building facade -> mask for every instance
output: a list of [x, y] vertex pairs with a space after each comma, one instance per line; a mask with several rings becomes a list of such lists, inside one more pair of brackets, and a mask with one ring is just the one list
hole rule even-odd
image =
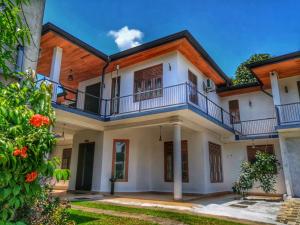
[[[45, 81], [54, 84], [53, 101], [57, 117], [55, 132], [59, 140], [52, 155], [61, 158], [62, 167], [71, 169], [71, 179], [66, 183], [58, 183], [57, 187], [64, 187], [70, 190], [110, 192], [110, 178], [116, 179], [116, 192], [172, 192], [175, 199], [181, 199], [183, 193], [207, 194], [232, 191], [232, 186], [239, 176], [241, 161], [246, 160], [253, 161], [257, 150], [275, 154], [282, 166], [277, 179], [276, 194], [287, 194], [291, 196], [300, 196], [300, 184], [297, 179], [300, 175], [299, 163], [300, 159], [300, 105], [299, 101], [300, 81], [300, 52], [292, 53], [248, 66], [259, 82], [246, 85], [233, 86], [230, 80], [187, 30], [108, 56], [52, 24], [48, 23], [43, 28], [41, 42], [41, 51], [37, 69], [40, 78], [39, 82]], [[260, 193], [260, 187], [255, 187], [251, 192]]]

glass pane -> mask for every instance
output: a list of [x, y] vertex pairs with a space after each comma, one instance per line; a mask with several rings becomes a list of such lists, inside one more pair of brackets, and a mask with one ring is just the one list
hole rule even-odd
[[126, 143], [124, 142], [115, 142], [116, 155], [115, 158], [115, 177], [118, 179], [125, 179], [126, 165], [125, 167], [126, 161]]

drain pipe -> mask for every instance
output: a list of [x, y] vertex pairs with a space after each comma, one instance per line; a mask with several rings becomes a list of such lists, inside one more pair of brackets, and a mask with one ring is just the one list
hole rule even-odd
[[[111, 61], [110, 57], [108, 55], [106, 62], [106, 63], [103, 68], [102, 70], [101, 79], [101, 83], [100, 96], [101, 98], [99, 110], [100, 115], [101, 115], [102, 109], [103, 92], [103, 90], [105, 85], [104, 80], [105, 72]], [[106, 112], [105, 113], [106, 115]]]

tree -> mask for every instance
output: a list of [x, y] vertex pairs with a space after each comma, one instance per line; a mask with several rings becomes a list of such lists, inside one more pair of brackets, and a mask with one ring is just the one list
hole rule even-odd
[[23, 24], [22, 11], [22, 5], [30, 4], [30, 0], [0, 0], [0, 61], [0, 70], [6, 78], [7, 77], [15, 72], [13, 70], [15, 62], [16, 49], [18, 45], [24, 46], [30, 43], [30, 31], [28, 27]]
[[234, 86], [235, 85], [240, 84], [244, 84], [257, 82], [257, 79], [253, 76], [252, 72], [248, 69], [247, 65], [248, 65], [252, 63], [262, 61], [271, 58], [271, 55], [269, 54], [254, 54], [247, 60], [239, 65], [235, 73], [235, 79], [233, 79]]
[[37, 85], [34, 72], [26, 74], [18, 72], [14, 72], [12, 66], [15, 60], [16, 46], [21, 45], [29, 44], [30, 40], [30, 29], [24, 24], [21, 16], [22, 12], [22, 4], [29, 4], [31, 0], [0, 0], [0, 72], [7, 78], [14, 75], [18, 75], [22, 78], [20, 82], [13, 82], [6, 86], [0, 82], [0, 225], [9, 225], [13, 224], [20, 225], [24, 224], [26, 218], [20, 216], [23, 208], [30, 208], [43, 193], [49, 180], [54, 176], [65, 179], [68, 178], [69, 172], [56, 169], [59, 162], [57, 159], [49, 159], [48, 157], [55, 145], [56, 140], [52, 130], [55, 120], [55, 115], [51, 104], [52, 86], [44, 82]]
[[263, 152], [258, 151], [255, 156], [256, 159], [254, 163], [251, 163], [247, 161], [242, 162], [241, 167], [241, 173], [238, 179], [233, 186], [233, 191], [240, 194], [244, 197], [247, 191], [253, 188], [254, 184], [258, 182], [260, 188], [266, 193], [274, 192], [275, 190], [276, 178], [278, 174], [280, 164], [274, 155]]

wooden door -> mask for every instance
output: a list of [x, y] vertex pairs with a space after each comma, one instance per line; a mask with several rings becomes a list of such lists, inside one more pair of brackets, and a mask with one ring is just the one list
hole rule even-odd
[[78, 160], [77, 167], [76, 186], [76, 190], [81, 190], [90, 191], [92, 186], [92, 184], [93, 168], [95, 143], [93, 142], [91, 143], [83, 143], [79, 144]]
[[90, 112], [98, 114], [101, 112], [99, 112], [100, 104], [100, 94], [101, 82], [94, 84], [87, 86], [86, 85], [85, 93], [84, 110]]
[[233, 100], [229, 101], [229, 111], [232, 116], [231, 119], [231, 123], [240, 123], [240, 117], [239, 102], [238, 100]]
[[189, 101], [195, 104], [198, 104], [198, 97], [197, 93], [198, 87], [197, 82], [198, 84], [197, 80], [197, 76], [190, 71], [188, 71], [189, 87]]
[[111, 114], [115, 114], [119, 113], [119, 108], [120, 98], [119, 100], [120, 94], [120, 77], [114, 77], [116, 78], [112, 78], [111, 96], [111, 110], [110, 108]]

